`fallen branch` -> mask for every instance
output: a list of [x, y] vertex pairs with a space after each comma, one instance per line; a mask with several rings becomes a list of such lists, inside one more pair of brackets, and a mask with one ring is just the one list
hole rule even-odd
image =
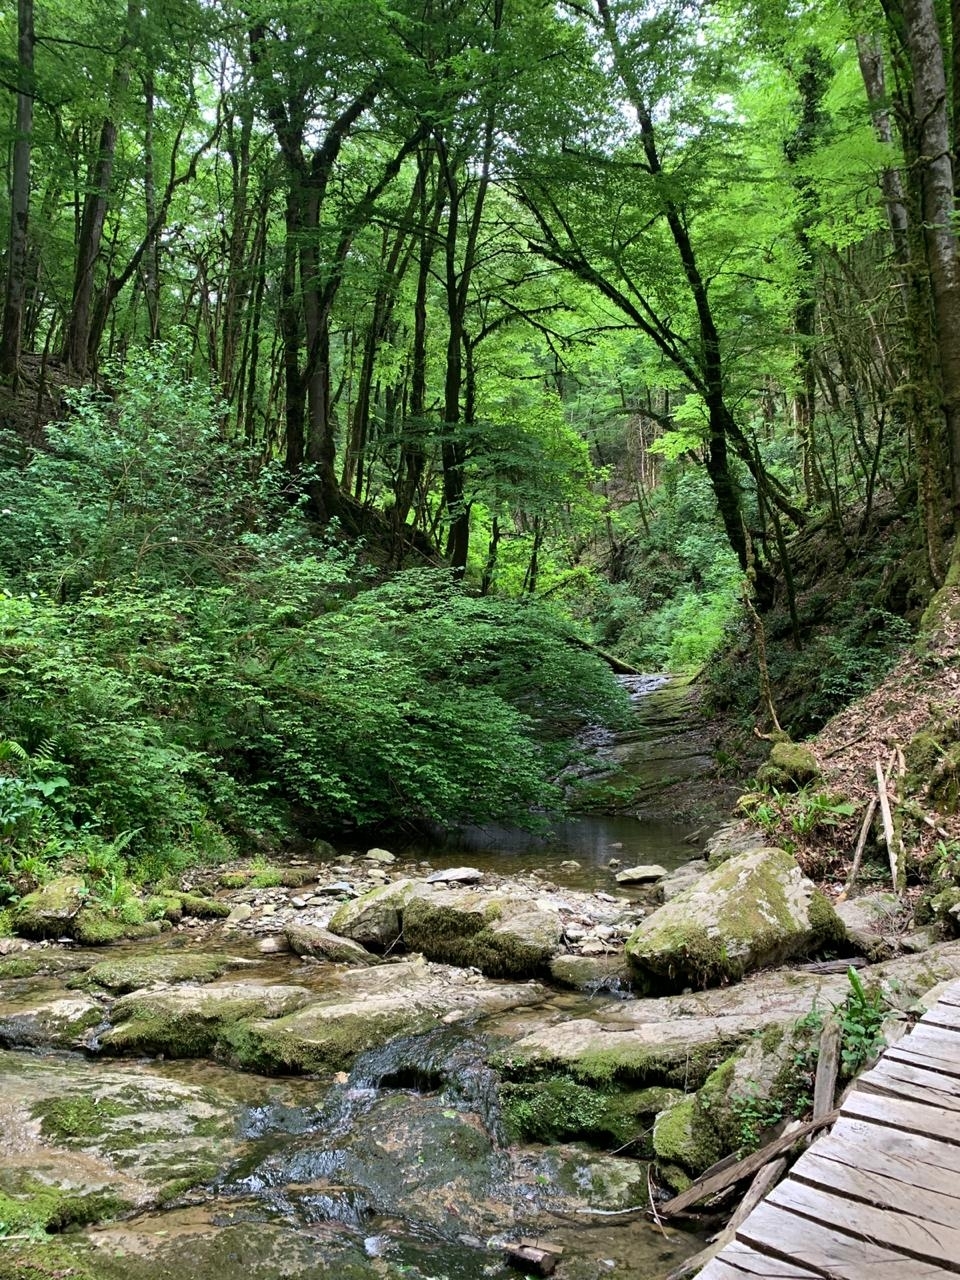
[[883, 825], [885, 842], [887, 846], [888, 856], [894, 892], [898, 892], [899, 882], [899, 858], [887, 785], [881, 760], [877, 759], [875, 763], [878, 796]]
[[833, 1123], [840, 1111], [834, 1110], [824, 1116], [805, 1122], [795, 1129], [789, 1128], [762, 1148], [737, 1162], [725, 1171], [698, 1179], [685, 1191], [660, 1206], [660, 1216], [667, 1217], [680, 1213], [705, 1199], [728, 1189], [737, 1182], [753, 1175], [768, 1163], [786, 1152], [801, 1138]]
[[859, 834], [849, 875], [845, 887], [844, 894], [848, 894], [853, 887], [860, 868], [867, 839], [871, 828], [878, 804], [878, 797], [871, 797]]

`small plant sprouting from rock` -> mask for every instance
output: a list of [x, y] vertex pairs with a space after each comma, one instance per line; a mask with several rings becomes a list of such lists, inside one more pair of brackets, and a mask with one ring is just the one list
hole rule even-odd
[[882, 1045], [883, 1039], [881, 1028], [888, 1011], [888, 1006], [881, 990], [867, 991], [855, 969], [851, 966], [846, 973], [851, 989], [844, 1003], [836, 1007], [836, 1012], [840, 1019], [841, 1039], [841, 1061], [844, 1073], [848, 1078], [854, 1076]]

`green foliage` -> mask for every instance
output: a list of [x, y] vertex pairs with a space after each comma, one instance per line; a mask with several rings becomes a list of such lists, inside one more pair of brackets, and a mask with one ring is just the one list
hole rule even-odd
[[848, 1078], [854, 1076], [869, 1059], [879, 1050], [883, 1043], [882, 1026], [888, 1011], [888, 1005], [880, 988], [866, 990], [856, 970], [851, 966], [846, 973], [851, 989], [844, 1003], [835, 1009], [840, 1020], [841, 1036], [841, 1062], [844, 1073]]

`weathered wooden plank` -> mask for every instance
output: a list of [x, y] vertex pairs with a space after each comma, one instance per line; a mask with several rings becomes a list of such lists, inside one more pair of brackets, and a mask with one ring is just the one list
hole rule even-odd
[[879, 1074], [861, 1082], [858, 1087], [859, 1091], [885, 1096], [891, 1096], [942, 1108], [960, 1114], [960, 1096], [923, 1085], [915, 1081], [903, 1080], [894, 1071]]
[[834, 1019], [830, 1018], [825, 1022], [820, 1035], [816, 1074], [815, 1079], [812, 1114], [815, 1119], [823, 1116], [833, 1110], [839, 1064], [841, 1041], [840, 1026]]
[[950, 1060], [955, 1059], [960, 1051], [960, 1031], [937, 1024], [920, 1021], [899, 1044], [919, 1048], [921, 1052], [927, 1053]]
[[850, 1162], [832, 1159], [812, 1150], [794, 1168], [790, 1181], [806, 1184], [847, 1200], [846, 1209], [854, 1226], [859, 1220], [860, 1201], [876, 1207], [904, 1214], [918, 1221], [953, 1228], [960, 1220], [960, 1201], [955, 1196], [904, 1182], [900, 1177], [880, 1175], [872, 1170], [854, 1166]]
[[938, 996], [937, 1003], [943, 1003], [955, 1006], [960, 1007], [960, 988], [954, 983]]
[[858, 1239], [865, 1240], [920, 1261], [934, 1264], [948, 1271], [960, 1272], [960, 1230], [943, 1224], [919, 1221], [904, 1213], [891, 1212], [863, 1202], [852, 1204], [843, 1196], [790, 1179], [773, 1190], [766, 1203], [782, 1208]]
[[942, 1111], [938, 1108], [887, 1096], [881, 1096], [855, 1090], [848, 1095], [842, 1109], [843, 1114], [874, 1123], [925, 1135], [943, 1142], [960, 1145], [960, 1116]]
[[919, 1261], [914, 1263], [899, 1252], [884, 1247], [876, 1242], [847, 1235], [821, 1223], [798, 1215], [768, 1201], [757, 1207], [740, 1229], [738, 1239], [770, 1258], [801, 1259], [802, 1264], [828, 1280], [944, 1280], [952, 1274], [936, 1263]]
[[940, 1172], [942, 1178], [960, 1178], [960, 1147], [935, 1140], [928, 1135], [920, 1135], [892, 1128], [879, 1128], [875, 1124], [848, 1116], [842, 1116], [829, 1136], [839, 1141], [877, 1148], [882, 1144], [883, 1151], [891, 1156], [921, 1164], [932, 1165]]
[[761, 1254], [739, 1241], [734, 1241], [724, 1249], [723, 1253], [709, 1263], [698, 1275], [698, 1280], [783, 1280], [820, 1280], [819, 1274], [791, 1261], [780, 1260]]
[[749, 1276], [775, 1277], [779, 1280], [804, 1280], [817, 1274], [795, 1261], [782, 1261], [760, 1254], [742, 1241], [734, 1240], [725, 1254], [725, 1259]]
[[960, 1032], [960, 1009], [941, 1001], [922, 1016], [918, 1025], [926, 1027], [932, 1025]]
[[[878, 1135], [876, 1129], [863, 1133], [841, 1123], [832, 1133], [820, 1139], [808, 1155], [841, 1162], [853, 1168], [899, 1180], [910, 1186], [925, 1188], [960, 1200], [960, 1155], [956, 1148], [888, 1130]], [[952, 1154], [954, 1161], [952, 1170], [944, 1161], [944, 1155], [949, 1159]], [[797, 1165], [797, 1173], [801, 1172], [806, 1160], [806, 1154]], [[960, 1204], [956, 1204], [955, 1213], [960, 1218]]]
[[[960, 1079], [960, 1058], [941, 1056], [948, 1051], [942, 1046], [932, 1046], [910, 1038], [886, 1050], [884, 1055], [892, 1061], [911, 1063], [928, 1070], [934, 1071], [948, 1078]], [[936, 1053], [936, 1048], [940, 1048], [940, 1053]]]
[[[891, 1051], [883, 1056], [877, 1065], [860, 1080], [860, 1085], [878, 1083], [884, 1085], [892, 1081], [930, 1091], [960, 1101], [960, 1077], [947, 1076], [940, 1072], [894, 1056]], [[948, 1101], [942, 1105], [951, 1106]]]

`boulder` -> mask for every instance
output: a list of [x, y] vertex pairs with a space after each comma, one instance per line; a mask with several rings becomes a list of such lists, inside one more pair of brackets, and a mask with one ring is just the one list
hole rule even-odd
[[396, 862], [396, 856], [389, 851], [379, 848], [370, 848], [364, 856], [364, 860], [385, 865], [389, 865]]
[[38, 995], [3, 1002], [0, 1006], [0, 1048], [58, 1049], [77, 1049], [83, 1047], [90, 1032], [104, 1021], [103, 1007], [97, 1002], [85, 996], [62, 994]]
[[540, 974], [559, 950], [562, 928], [559, 910], [522, 899], [513, 900], [501, 894], [470, 891], [441, 890], [412, 896], [403, 910], [403, 938], [407, 947], [439, 962], [480, 969], [486, 975], [496, 977], [524, 977]]
[[799, 788], [817, 780], [820, 776], [820, 769], [812, 750], [806, 746], [788, 741], [774, 742], [767, 763], [758, 770], [757, 779], [763, 785], [781, 789], [787, 786]]
[[665, 878], [659, 882], [657, 887], [660, 898], [665, 902], [670, 900], [697, 882], [709, 870], [706, 860], [698, 858], [680, 866], [667, 874]]
[[285, 938], [291, 950], [299, 956], [307, 956], [332, 962], [353, 965], [371, 965], [377, 963], [376, 959], [358, 943], [348, 938], [342, 937], [321, 928], [298, 924], [288, 925], [285, 931]]
[[101, 987], [120, 994], [128, 993], [158, 983], [166, 984], [183, 982], [198, 983], [212, 982], [231, 969], [244, 967], [254, 962], [226, 955], [184, 951], [167, 951], [137, 955], [121, 956], [100, 962], [67, 983], [70, 987], [88, 986]]
[[616, 882], [623, 884], [644, 884], [654, 883], [663, 879], [667, 876], [667, 870], [662, 866], [655, 864], [649, 865], [640, 865], [623, 870], [616, 875]]
[[871, 961], [876, 962], [888, 959], [898, 951], [897, 930], [897, 917], [903, 913], [903, 903], [894, 893], [877, 892], [835, 903], [835, 909], [844, 926], [848, 942]]
[[703, 987], [737, 980], [750, 970], [771, 965], [845, 939], [845, 931], [830, 903], [803, 874], [792, 857], [777, 848], [764, 848], [732, 857], [645, 919], [627, 940], [626, 949], [637, 970], [650, 987], [681, 988], [686, 986]]
[[83, 906], [87, 896], [87, 889], [81, 876], [60, 876], [23, 897], [13, 910], [13, 925], [17, 932], [27, 937], [42, 938], [53, 938], [73, 935], [73, 921]]
[[342, 904], [334, 914], [329, 923], [331, 933], [348, 938], [371, 950], [381, 952], [395, 945], [401, 936], [403, 907], [417, 888], [417, 883], [409, 879], [401, 879], [373, 889], [353, 900]]

